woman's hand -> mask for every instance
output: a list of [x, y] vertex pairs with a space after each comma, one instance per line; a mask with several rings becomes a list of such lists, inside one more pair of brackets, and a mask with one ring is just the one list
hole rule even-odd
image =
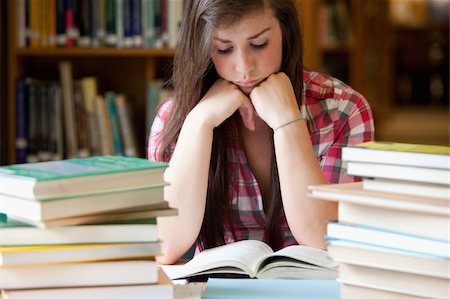
[[292, 85], [290, 80], [285, 73], [280, 72], [269, 76], [265, 81], [261, 82], [259, 86], [255, 87], [250, 94], [250, 98], [258, 116], [262, 119], [273, 129], [274, 129], [287, 122], [301, 115]]
[[255, 110], [249, 98], [240, 90], [238, 86], [223, 79], [218, 79], [209, 90], [193, 110], [198, 115], [205, 118], [205, 121], [209, 124], [211, 128], [215, 128], [232, 115], [235, 111], [239, 109], [242, 119], [247, 128], [254, 130], [254, 119]]

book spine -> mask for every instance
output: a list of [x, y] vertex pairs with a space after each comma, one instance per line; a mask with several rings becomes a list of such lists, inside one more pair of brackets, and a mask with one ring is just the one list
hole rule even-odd
[[129, 105], [126, 98], [124, 94], [118, 94], [115, 98], [115, 104], [117, 109], [118, 117], [120, 125], [121, 135], [123, 140], [124, 150], [124, 154], [127, 156], [138, 156], [137, 145], [136, 138], [133, 126], [132, 125], [130, 113], [131, 113]]
[[65, 26], [65, 0], [56, 0], [56, 45], [59, 47], [65, 47], [67, 42], [67, 38]]
[[37, 144], [38, 135], [37, 129], [39, 124], [37, 118], [38, 114], [37, 109], [38, 109], [37, 96], [37, 89], [36, 84], [29, 79], [27, 81], [28, 107], [29, 107], [28, 112], [28, 148], [26, 160], [27, 163], [31, 163], [38, 162], [37, 149], [38, 145]]
[[41, 5], [41, 0], [30, 0], [29, 3], [29, 21], [30, 19], [29, 25], [30, 47], [31, 48], [36, 48], [40, 47], [40, 23], [41, 19], [40, 14], [41, 14], [40, 3]]
[[113, 153], [112, 137], [111, 134], [109, 117], [105, 100], [102, 96], [98, 95], [96, 97], [96, 111], [98, 123], [99, 130], [101, 138], [100, 139], [101, 151], [102, 155], [112, 155]]
[[112, 92], [107, 92], [105, 95], [106, 103], [107, 103], [110, 122], [111, 127], [110, 127], [112, 135], [113, 146], [114, 152], [117, 155], [124, 155], [123, 151], [121, 138], [120, 131], [120, 126], [114, 98], [115, 98], [115, 94]]
[[16, 134], [16, 160], [18, 164], [27, 162], [28, 135], [28, 104], [27, 89], [26, 85], [25, 78], [18, 78], [15, 83], [16, 95]]
[[16, 21], [16, 25], [17, 29], [16, 31], [17, 47], [20, 48], [26, 48], [27, 45], [26, 40], [26, 11], [25, 0], [18, 0], [16, 2], [15, 0]]
[[107, 46], [111, 47], [115, 47], [117, 44], [117, 40], [116, 23], [115, 18], [116, 20], [116, 0], [105, 0], [105, 42]]
[[132, 21], [133, 23], [132, 16], [132, 0], [124, 0], [123, 18], [123, 22], [124, 42], [124, 47], [128, 47], [126, 48], [132, 47], [133, 43], [132, 30]]
[[116, 47], [120, 47], [119, 48], [124, 46], [124, 0], [116, 0], [116, 10], [115, 23], [117, 40]]
[[142, 4], [141, 0], [131, 0], [131, 25], [132, 39], [132, 43], [133, 47], [142, 47], [143, 43], [142, 32], [142, 16], [141, 18], [142, 12]]
[[60, 82], [61, 80], [64, 115], [65, 121], [65, 132], [66, 144], [67, 156], [70, 158], [76, 157], [77, 155], [78, 144], [76, 135], [75, 112], [74, 102], [73, 95], [73, 87], [72, 66], [71, 62], [59, 62]]
[[56, 3], [57, 0], [47, 0], [48, 2], [48, 25], [47, 46], [53, 49], [56, 45], [56, 24], [57, 20], [55, 19], [57, 18]]

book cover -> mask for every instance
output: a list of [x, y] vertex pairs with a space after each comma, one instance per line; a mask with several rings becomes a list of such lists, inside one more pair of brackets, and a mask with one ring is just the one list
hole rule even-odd
[[171, 279], [182, 279], [192, 277], [214, 275], [235, 274], [252, 278], [312, 279], [335, 279], [337, 274], [336, 269], [338, 264], [326, 255], [326, 251], [310, 247], [298, 245], [289, 246], [275, 252], [268, 245], [261, 241], [255, 240], [243, 240], [202, 251], [186, 264], [182, 265], [172, 265], [162, 266], [164, 270]]
[[2, 194], [0, 194], [0, 211], [28, 223], [38, 226], [43, 226], [50, 221], [96, 214], [114, 212], [126, 209], [141, 208], [151, 205], [164, 203], [164, 192], [163, 185], [132, 189], [126, 188], [122, 190], [100, 192], [76, 196], [71, 196], [51, 198], [28, 199]]
[[338, 218], [340, 222], [358, 225], [363, 225], [383, 229], [394, 230], [401, 233], [406, 233], [419, 236], [432, 238], [450, 242], [450, 219], [449, 215], [442, 215], [427, 213], [420, 211], [411, 211], [399, 210], [373, 206], [369, 206], [346, 202], [339, 202]]
[[1, 295], [8, 299], [40, 299], [44, 298], [49, 299], [59, 299], [63, 298], [78, 299], [97, 299], [101, 298], [116, 299], [140, 299], [144, 298], [149, 299], [174, 299], [174, 286], [161, 269], [158, 267], [158, 282], [156, 283], [135, 285], [80, 287], [49, 288], [41, 289], [16, 289], [2, 290]]
[[69, 226], [49, 228], [38, 228], [16, 220], [14, 220], [8, 217], [6, 221], [0, 222], [0, 246], [18, 246], [41, 245], [57, 245], [80, 244], [130, 243], [153, 242], [159, 242], [156, 222], [155, 218], [138, 221], [130, 221], [126, 223], [118, 224], [109, 223], [107, 224], [100, 224]]
[[431, 255], [414, 253], [401, 250], [387, 248], [376, 245], [367, 245], [350, 241], [336, 240], [329, 240], [327, 248], [328, 254], [336, 261], [340, 263], [352, 264], [389, 270], [412, 273], [450, 279], [450, 258], [435, 257]]
[[103, 262], [81, 263], [50, 264], [13, 267], [0, 267], [0, 289], [50, 288], [61, 287], [94, 286], [107, 286], [156, 283], [158, 280], [156, 263], [153, 261], [107, 261]]
[[50, 245], [30, 246], [0, 246], [0, 266], [37, 265], [59, 263], [84, 262], [90, 262], [107, 260], [140, 259], [152, 259], [157, 255], [161, 253], [160, 242], [153, 242], [151, 243], [97, 244]]
[[163, 184], [163, 173], [168, 164], [156, 162], [141, 158], [117, 156], [96, 156], [84, 158], [68, 159], [64, 160], [0, 166], [0, 193], [27, 198], [56, 197], [101, 192], [127, 188], [146, 187]]
[[411, 273], [387, 270], [356, 265], [351, 265], [343, 263], [339, 267], [339, 277], [338, 281], [345, 284], [355, 285], [396, 292], [416, 296], [421, 296], [431, 298], [448, 298], [449, 292], [448, 285], [450, 284], [448, 279], [415, 274]]
[[342, 157], [343, 161], [353, 161], [371, 163], [377, 163], [410, 166], [443, 169], [450, 170], [450, 147], [444, 146], [417, 144], [375, 141], [366, 142], [354, 145], [350, 145], [342, 149]]
[[202, 299], [223, 299], [240, 298], [245, 299], [282, 298], [313, 299], [340, 299], [340, 284], [334, 280], [289, 280], [267, 279], [263, 280], [245, 279], [228, 279], [212, 278], [208, 280]]
[[333, 222], [327, 224], [327, 233], [326, 238], [330, 240], [338, 240], [349, 241], [369, 245], [375, 245], [393, 249], [402, 250], [413, 253], [433, 255], [434, 256], [444, 258], [450, 258], [450, 242], [435, 239], [417, 236], [405, 233], [400, 233], [393, 230], [389, 230], [379, 229], [371, 227], [359, 225], [355, 225]]

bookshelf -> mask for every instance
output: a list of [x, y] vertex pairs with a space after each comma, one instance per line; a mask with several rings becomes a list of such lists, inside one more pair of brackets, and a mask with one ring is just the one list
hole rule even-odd
[[[448, 145], [450, 141], [448, 80], [449, 44], [448, 2], [428, 0], [402, 1], [390, 0], [321, 0], [317, 1], [299, 0], [304, 26], [305, 66], [311, 69], [327, 72], [349, 84], [367, 98], [374, 112], [376, 139], [403, 142]], [[339, 32], [339, 28], [347, 28], [348, 32]], [[439, 2], [448, 6], [438, 8]]]
[[8, 16], [8, 42], [9, 62], [7, 72], [7, 125], [8, 129], [6, 138], [2, 136], [2, 143], [6, 141], [7, 147], [7, 155], [6, 164], [16, 163], [15, 128], [16, 115], [15, 110], [15, 79], [21, 76], [33, 77], [44, 80], [59, 80], [59, 71], [58, 66], [61, 61], [71, 61], [74, 80], [90, 76], [97, 78], [98, 84], [98, 93], [103, 94], [107, 91], [111, 90], [125, 94], [129, 102], [141, 157], [145, 155], [145, 151], [147, 138], [146, 133], [147, 123], [146, 116], [147, 84], [152, 80], [169, 78], [171, 63], [175, 52], [175, 48], [146, 48], [142, 47], [134, 48], [109, 48], [105, 47], [91, 48], [21, 48], [17, 46], [17, 15], [15, 2], [10, 0], [7, 4]]

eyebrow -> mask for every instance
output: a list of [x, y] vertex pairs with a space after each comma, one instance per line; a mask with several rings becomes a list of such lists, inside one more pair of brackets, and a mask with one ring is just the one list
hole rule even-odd
[[[260, 32], [253, 35], [247, 38], [247, 40], [250, 40], [258, 37], [264, 33], [272, 29], [270, 28], [272, 27], [267, 27], [269, 28], [266, 28], [261, 31]], [[216, 37], [214, 37], [214, 39], [219, 41], [223, 43], [232, 43], [230, 42], [232, 41], [223, 39]]]

